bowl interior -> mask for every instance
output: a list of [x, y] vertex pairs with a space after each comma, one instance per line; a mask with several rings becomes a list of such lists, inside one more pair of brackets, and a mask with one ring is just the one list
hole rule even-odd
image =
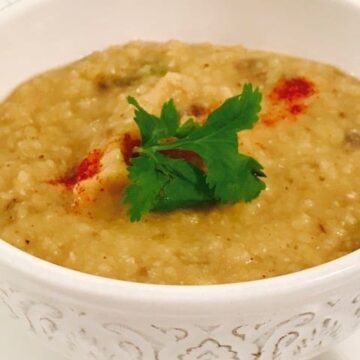
[[18, 0], [1, 12], [0, 21], [1, 66], [0, 71], [0, 97], [4, 96], [18, 83], [40, 71], [77, 59], [95, 50], [133, 39], [165, 40], [174, 38], [194, 42], [234, 43], [243, 44], [250, 47], [278, 51], [333, 63], [360, 77], [359, 57], [360, 49], [360, 29], [359, 22], [360, 4], [355, 0], [314, 0], [310, 1], [264, 0], [185, 0], [177, 1], [155, 0], [150, 1], [140, 0], [109, 0], [105, 2], [100, 0]]

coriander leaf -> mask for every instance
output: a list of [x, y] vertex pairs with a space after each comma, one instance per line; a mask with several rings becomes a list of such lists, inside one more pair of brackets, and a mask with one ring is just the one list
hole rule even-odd
[[196, 205], [213, 200], [213, 195], [206, 183], [206, 178], [204, 172], [197, 168], [187, 161], [180, 159], [173, 159], [157, 153], [142, 153], [140, 156], [132, 160], [132, 164], [129, 168], [129, 178], [132, 183], [125, 188], [123, 198], [124, 203], [130, 205], [129, 210], [130, 221], [138, 221], [142, 216], [150, 211], [166, 211], [178, 208]]
[[201, 156], [207, 166], [207, 182], [210, 188], [214, 190], [215, 199], [225, 203], [233, 203], [242, 200], [249, 201], [256, 197], [265, 187], [265, 184], [258, 178], [261, 173], [262, 167], [255, 159], [233, 151], [233, 145], [237, 140], [231, 141], [230, 136], [229, 139], [217, 139], [217, 146], [213, 146], [214, 143], [206, 142], [185, 145], [184, 148], [195, 152]]
[[129, 104], [133, 105], [135, 108], [135, 115], [134, 119], [138, 126], [140, 130], [142, 140], [142, 144], [146, 144], [152, 139], [154, 130], [156, 126], [158, 119], [156, 116], [150, 114], [143, 109], [139, 104], [135, 98], [129, 96], [127, 99]]
[[[245, 84], [241, 94], [227, 100], [217, 109], [209, 114], [207, 121], [202, 127], [192, 119], [180, 126], [177, 112], [172, 99], [163, 105], [160, 117], [149, 114], [140, 106], [134, 98], [128, 97], [129, 103], [135, 106], [135, 120], [140, 129], [142, 140], [142, 146], [139, 151], [141, 155], [130, 163], [129, 172], [130, 185], [125, 189], [123, 201], [130, 205], [129, 212], [132, 221], [140, 220], [141, 216], [150, 211], [162, 211], [216, 201], [227, 203], [233, 203], [241, 200], [249, 201], [255, 198], [265, 188], [265, 184], [260, 178], [264, 175], [262, 166], [252, 157], [239, 153], [237, 132], [246, 129], [250, 129], [256, 123], [260, 109], [261, 95], [258, 89], [254, 90], [251, 84]], [[201, 157], [205, 165], [206, 171], [196, 167], [185, 159], [175, 159], [164, 155], [171, 153], [167, 150], [192, 151]], [[169, 142], [169, 138], [177, 139]]]
[[189, 207], [203, 203], [210, 202], [214, 200], [213, 194], [206, 184], [206, 177], [205, 173], [190, 163], [184, 160], [171, 158], [156, 153], [156, 158], [158, 162], [159, 170], [163, 171], [169, 175], [169, 180], [162, 189], [161, 194], [152, 210], [159, 211], [168, 211], [178, 208]]
[[215, 197], [221, 199], [222, 202], [229, 203], [234, 203], [240, 200], [243, 200], [247, 202], [257, 197], [261, 191], [265, 189], [265, 183], [259, 179], [259, 176], [263, 176], [262, 167], [255, 159], [241, 154], [235, 154], [232, 159], [232, 171], [227, 173], [227, 177], [221, 179], [221, 174], [218, 168], [214, 171], [211, 172], [211, 176], [208, 175], [208, 182], [211, 186], [213, 182], [215, 189]]
[[161, 190], [168, 180], [167, 176], [157, 170], [156, 165], [156, 161], [142, 154], [138, 157], [133, 159], [129, 168], [129, 179], [131, 183], [124, 190], [122, 202], [129, 205], [128, 213], [131, 221], [138, 221], [145, 214], [151, 210]]
[[246, 129], [251, 129], [258, 119], [257, 115], [261, 108], [261, 94], [258, 89], [253, 90], [252, 84], [245, 84], [242, 92], [240, 95], [229, 98], [217, 109], [210, 113], [205, 124], [195, 132], [191, 133], [190, 138], [194, 139], [198, 137], [202, 137], [212, 135], [218, 135], [219, 132], [237, 132]]
[[251, 128], [257, 120], [257, 114], [260, 110], [261, 95], [258, 90], [254, 91], [251, 85], [248, 84], [244, 86], [242, 94], [231, 98], [225, 101], [224, 104], [210, 114], [208, 119], [204, 126], [194, 130], [182, 139], [178, 140], [166, 145], [168, 149], [179, 149], [192, 151], [200, 155], [207, 167], [207, 182], [210, 188], [214, 190], [215, 198], [224, 203], [235, 202], [242, 200], [249, 201], [256, 197], [266, 185], [258, 178], [261, 173], [262, 168], [260, 164], [250, 157], [238, 153], [238, 148], [237, 131], [245, 129]]
[[201, 126], [197, 123], [192, 118], [188, 120], [185, 123], [179, 127], [178, 128], [175, 134], [176, 137], [178, 138], [182, 138], [186, 137], [192, 132], [196, 129], [200, 128]]
[[159, 138], [164, 137], [169, 137], [175, 135], [176, 132], [179, 124], [179, 120], [175, 105], [173, 99], [168, 100], [170, 101], [164, 103], [162, 107], [160, 118], [160, 122], [162, 123], [163, 133], [163, 135], [161, 132], [158, 134]]
[[160, 118], [149, 113], [144, 109], [141, 106], [134, 97], [128, 97], [128, 103], [135, 106], [135, 120], [140, 129], [142, 143], [144, 147], [153, 145], [157, 143], [160, 139], [175, 136], [178, 127], [179, 121], [178, 115], [173, 101], [172, 99], [167, 102], [163, 104], [161, 112]]

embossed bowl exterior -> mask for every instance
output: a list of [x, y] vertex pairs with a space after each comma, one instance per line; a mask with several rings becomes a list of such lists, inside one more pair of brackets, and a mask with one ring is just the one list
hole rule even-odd
[[[25, 254], [0, 240], [0, 304], [7, 307], [11, 316], [54, 349], [71, 359], [82, 360], [213, 360], [278, 360], [307, 359], [325, 350], [334, 343], [346, 337], [360, 325], [360, 251], [327, 264], [305, 271], [272, 279], [239, 284], [185, 287], [137, 284], [100, 278], [62, 268]], [[148, 1], [142, 0], [125, 1], [117, 0], [0, 0], [0, 43], [1, 47], [0, 96], [4, 95], [19, 82], [37, 72], [81, 56], [95, 49], [134, 38], [158, 39], [177, 38], [194, 41], [206, 41], [245, 44], [252, 47], [274, 49], [334, 63], [360, 76], [359, 60], [360, 42], [349, 40], [360, 39], [360, 4], [354, 1], [319, 0], [291, 2], [283, 0], [229, 0], [222, 2], [215, 0]]]
[[272, 279], [240, 284], [186, 287], [137, 284], [100, 278], [64, 269], [28, 255], [0, 241], [0, 303], [4, 304], [13, 318], [21, 322], [31, 331], [69, 359], [86, 360], [164, 360], [177, 359], [184, 360], [207, 359], [236, 360], [274, 360], [307, 359], [325, 350], [334, 343], [346, 337], [360, 325], [360, 251], [331, 263], [295, 274]]

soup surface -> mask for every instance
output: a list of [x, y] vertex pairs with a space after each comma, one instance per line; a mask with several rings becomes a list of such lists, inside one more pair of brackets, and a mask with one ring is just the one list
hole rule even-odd
[[[235, 282], [272, 277], [305, 269], [344, 255], [360, 248], [360, 81], [327, 65], [273, 53], [248, 50], [240, 46], [191, 45], [173, 41], [166, 43], [135, 42], [94, 53], [70, 65], [41, 74], [19, 86], [0, 106], [0, 236], [9, 243], [31, 254], [66, 267], [102, 276], [141, 282], [172, 284], [210, 284]], [[253, 156], [264, 166], [266, 189], [252, 202], [184, 209], [163, 213], [151, 213], [138, 222], [131, 223], [121, 199], [121, 192], [128, 179], [125, 159], [129, 144], [139, 136], [133, 118], [133, 107], [126, 102], [127, 95], [133, 95], [149, 111], [157, 114], [164, 102], [173, 97], [182, 119], [192, 116], [204, 123], [207, 114], [229, 97], [238, 94], [247, 81], [259, 87], [263, 94], [262, 110], [259, 121], [253, 129], [239, 133], [239, 146], [242, 152]]]

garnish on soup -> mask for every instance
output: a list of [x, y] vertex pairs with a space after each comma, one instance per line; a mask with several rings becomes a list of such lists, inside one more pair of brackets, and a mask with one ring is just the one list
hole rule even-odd
[[[210, 113], [203, 127], [190, 119], [181, 126], [173, 99], [163, 104], [160, 117], [147, 113], [132, 96], [128, 98], [128, 102], [135, 106], [135, 120], [140, 130], [142, 144], [137, 150], [138, 156], [130, 160], [129, 173], [130, 184], [124, 190], [123, 202], [129, 205], [129, 214], [131, 221], [140, 220], [143, 215], [151, 211], [161, 211], [193, 206], [198, 204], [211, 202], [234, 203], [242, 200], [249, 201], [257, 197], [261, 191], [265, 188], [265, 184], [259, 178], [265, 175], [262, 170], [262, 166], [253, 158], [238, 152], [237, 132], [252, 128], [258, 119], [258, 114], [260, 110], [261, 94], [258, 89], [254, 90], [251, 84], [246, 84], [243, 88], [242, 94], [228, 99], [218, 108]], [[185, 159], [174, 158], [167, 151], [188, 151], [199, 155], [203, 161], [205, 166], [201, 169]]]

